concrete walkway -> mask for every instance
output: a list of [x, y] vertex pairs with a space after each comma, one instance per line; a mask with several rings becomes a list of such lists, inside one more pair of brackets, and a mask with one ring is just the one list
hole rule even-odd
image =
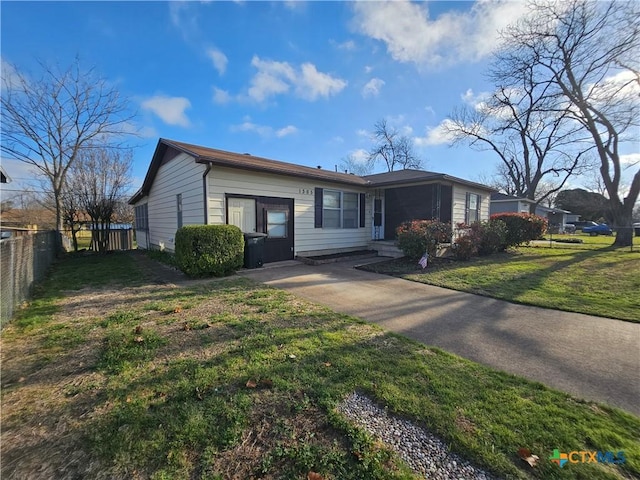
[[471, 360], [542, 383], [580, 398], [607, 403], [640, 416], [640, 324], [521, 305], [441, 288], [354, 269], [355, 261], [309, 266], [294, 261], [280, 267], [245, 271], [243, 274], [257, 281], [287, 290], [299, 296], [327, 306], [339, 312], [350, 314], [429, 345], [436, 346]]

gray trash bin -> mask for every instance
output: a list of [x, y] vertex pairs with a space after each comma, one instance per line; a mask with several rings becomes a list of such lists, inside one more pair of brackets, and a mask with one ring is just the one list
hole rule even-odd
[[264, 246], [267, 235], [263, 233], [253, 232], [255, 233], [245, 233], [244, 236], [245, 241], [244, 258], [244, 267], [250, 269], [262, 267], [264, 262]]

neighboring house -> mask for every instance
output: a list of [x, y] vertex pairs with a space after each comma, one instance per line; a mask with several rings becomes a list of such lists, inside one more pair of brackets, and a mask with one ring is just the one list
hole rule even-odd
[[10, 183], [11, 181], [11, 179], [5, 171], [3, 167], [0, 164], [0, 183]]
[[[566, 233], [567, 228], [566, 227], [569, 221], [569, 218], [575, 218], [575, 215], [568, 211], [557, 208], [546, 207], [540, 205], [536, 206], [535, 214], [548, 219], [549, 230], [553, 233]], [[575, 226], [571, 230], [575, 231]]]
[[579, 216], [565, 210], [537, 205], [535, 201], [525, 198], [512, 196], [500, 193], [494, 192], [491, 196], [490, 214], [493, 215], [499, 213], [511, 212], [522, 213], [530, 213], [532, 206], [535, 204], [535, 214], [547, 219], [550, 228], [552, 229], [553, 233], [564, 232], [565, 226], [570, 222], [578, 220]]
[[404, 220], [436, 218], [453, 224], [488, 219], [490, 187], [442, 174], [417, 170], [406, 170], [363, 177], [208, 148], [160, 138], [142, 186], [129, 201], [135, 208], [135, 223], [137, 243], [140, 248], [174, 250], [176, 229], [189, 224], [234, 224], [245, 232], [261, 232], [269, 234], [265, 242], [265, 263], [305, 256], [345, 252], [369, 248], [373, 240], [394, 240], [396, 227]]
[[495, 192], [491, 194], [490, 207], [490, 216], [499, 213], [511, 212], [522, 213], [530, 213], [532, 205], [535, 205], [535, 201], [529, 199], [507, 195], [502, 193]]

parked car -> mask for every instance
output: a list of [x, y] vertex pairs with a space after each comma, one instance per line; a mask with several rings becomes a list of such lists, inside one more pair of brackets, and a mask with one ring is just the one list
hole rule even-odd
[[602, 235], [612, 235], [613, 233], [612, 229], [606, 224], [595, 224], [597, 225], [583, 227], [581, 232], [590, 234], [591, 236]]
[[563, 231], [563, 233], [570, 234], [574, 234], [576, 230], [576, 226], [573, 224], [567, 223], [569, 224], [564, 224], [562, 229]]
[[570, 224], [574, 225], [577, 230], [581, 230], [585, 227], [595, 226], [599, 225], [595, 222], [591, 221], [575, 221], [573, 222], [567, 222]]

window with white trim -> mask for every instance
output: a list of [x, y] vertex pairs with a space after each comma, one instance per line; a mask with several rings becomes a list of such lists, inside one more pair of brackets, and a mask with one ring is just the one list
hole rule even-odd
[[146, 204], [136, 206], [134, 210], [135, 218], [135, 229], [139, 231], [144, 231], [148, 230], [148, 204], [144, 203]]
[[359, 224], [359, 194], [325, 189], [323, 191], [323, 207], [322, 224], [323, 228], [358, 228]]
[[479, 221], [480, 217], [480, 195], [472, 193], [466, 193], [466, 208], [465, 223], [468, 225], [475, 222]]

